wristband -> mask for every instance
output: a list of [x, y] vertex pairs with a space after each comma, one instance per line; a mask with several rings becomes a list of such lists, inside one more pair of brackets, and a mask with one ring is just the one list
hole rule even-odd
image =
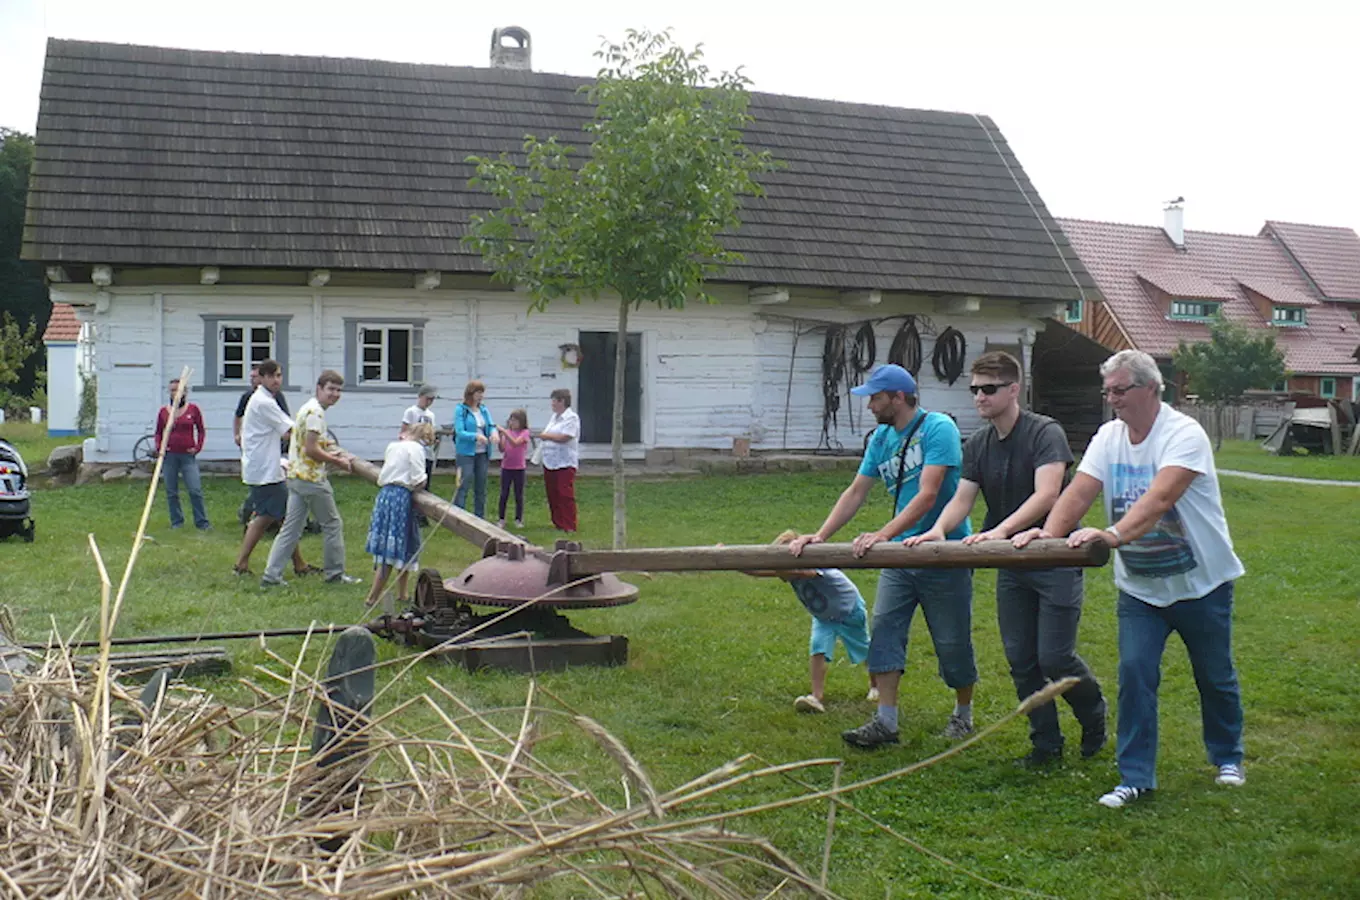
[[1116, 546], [1121, 546], [1123, 543], [1123, 538], [1119, 531], [1115, 525], [1110, 525], [1105, 530], [1110, 533], [1113, 534], [1116, 539]]

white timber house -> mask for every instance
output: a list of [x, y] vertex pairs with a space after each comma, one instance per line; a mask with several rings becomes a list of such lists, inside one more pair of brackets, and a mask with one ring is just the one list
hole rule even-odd
[[[487, 404], [498, 420], [522, 406], [534, 425], [548, 419], [550, 391], [568, 387], [583, 421], [583, 457], [608, 458], [616, 303], [558, 300], [544, 312], [529, 312], [528, 297], [494, 281], [461, 241], [469, 217], [492, 202], [469, 185], [468, 155], [513, 151], [528, 132], [586, 144], [579, 126], [590, 114], [575, 78], [530, 71], [526, 35], [522, 56], [489, 68], [422, 66], [371, 61], [218, 53], [53, 40], [49, 44], [23, 255], [61, 273], [50, 294], [92, 327], [99, 421], [85, 448], [87, 463], [128, 462], [139, 439], [150, 432], [170, 379], [190, 368], [191, 399], [202, 407], [209, 431], [203, 459], [236, 459], [231, 423], [252, 362], [273, 357], [284, 367], [286, 397], [296, 410], [325, 368], [345, 375], [345, 396], [327, 417], [342, 446], [368, 458], [380, 457], [422, 382], [438, 385], [437, 419], [446, 425], [468, 379], [485, 381]], [[765, 180], [768, 196], [751, 202], [730, 245], [746, 257], [708, 288], [716, 302], [671, 311], [644, 306], [630, 314], [626, 454], [663, 462], [689, 453], [727, 451], [744, 438], [755, 452], [797, 450], [859, 452], [873, 419], [847, 391], [871, 325], [879, 364], [908, 322], [919, 336], [922, 404], [954, 415], [965, 434], [978, 424], [966, 386], [968, 364], [985, 349], [1008, 348], [1029, 368], [1036, 337], [1068, 304], [1094, 294], [1093, 284], [997, 130], [985, 117], [754, 94], [748, 142], [786, 162]], [[963, 373], [951, 384], [936, 374], [931, 359], [936, 339], [948, 327], [964, 335]]]

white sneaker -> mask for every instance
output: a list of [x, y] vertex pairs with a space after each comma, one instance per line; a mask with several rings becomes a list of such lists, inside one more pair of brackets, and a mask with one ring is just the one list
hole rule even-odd
[[809, 713], [824, 713], [825, 709], [823, 703], [814, 696], [810, 694], [801, 696], [795, 699], [794, 703], [794, 707], [798, 712]]
[[1220, 766], [1216, 779], [1216, 783], [1220, 785], [1239, 787], [1244, 785], [1246, 780], [1244, 768], [1239, 764], [1225, 764]]
[[1098, 801], [1100, 805], [1110, 808], [1120, 808], [1134, 802], [1146, 793], [1145, 790], [1125, 785], [1119, 785], [1107, 793], [1101, 796]]
[[880, 695], [877, 687], [870, 687], [865, 698], [867, 702], [876, 703], [878, 702]]

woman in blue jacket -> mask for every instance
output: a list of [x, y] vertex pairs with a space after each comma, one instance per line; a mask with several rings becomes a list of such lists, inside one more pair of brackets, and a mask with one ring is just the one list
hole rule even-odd
[[485, 519], [486, 495], [490, 450], [498, 441], [491, 413], [482, 402], [486, 386], [479, 380], [471, 380], [465, 386], [464, 399], [456, 408], [453, 423], [456, 459], [460, 479], [453, 503], [466, 510], [466, 497], [470, 482], [474, 487], [474, 514]]

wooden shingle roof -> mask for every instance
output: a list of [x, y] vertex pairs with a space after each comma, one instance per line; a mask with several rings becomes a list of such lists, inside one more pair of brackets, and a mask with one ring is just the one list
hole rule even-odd
[[[586, 80], [554, 74], [357, 60], [211, 52], [54, 40], [48, 46], [22, 256], [42, 262], [483, 272], [481, 260], [459, 243], [470, 214], [490, 208], [490, 197], [469, 186], [468, 155], [517, 150], [527, 132], [584, 147], [590, 106], [577, 90]], [[748, 143], [786, 162], [786, 169], [762, 177], [768, 196], [747, 202], [742, 227], [725, 242], [747, 258], [722, 276], [729, 281], [1055, 300], [1076, 299], [1094, 286], [994, 124], [985, 117], [753, 94]]]

